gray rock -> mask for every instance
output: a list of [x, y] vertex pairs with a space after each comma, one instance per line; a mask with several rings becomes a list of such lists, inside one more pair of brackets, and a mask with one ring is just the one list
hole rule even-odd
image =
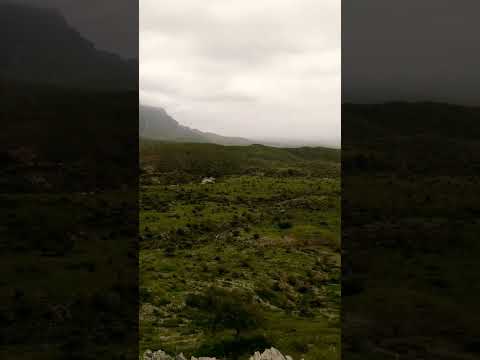
[[143, 360], [174, 360], [174, 359], [163, 351], [161, 350], [155, 351], [157, 352], [153, 352], [150, 350], [146, 350], [143, 356]]
[[181, 353], [177, 355], [175, 359], [176, 360], [187, 360], [183, 353]]
[[[250, 360], [294, 360], [289, 355], [285, 356], [278, 350], [272, 347], [273, 348], [267, 349], [263, 353], [255, 352], [253, 356], [250, 357]], [[179, 354], [174, 358], [164, 352], [165, 351], [160, 350], [153, 352], [150, 350], [146, 350], [143, 356], [143, 360], [187, 360], [183, 353]], [[208, 357], [203, 357], [197, 358], [192, 356], [190, 360], [217, 360], [219, 359]]]
[[276, 349], [272, 347], [273, 348], [267, 349], [261, 354], [259, 352], [255, 352], [255, 353], [251, 358], [250, 356], [250, 360], [288, 360], [292, 358], [288, 356], [286, 358], [281, 352]]

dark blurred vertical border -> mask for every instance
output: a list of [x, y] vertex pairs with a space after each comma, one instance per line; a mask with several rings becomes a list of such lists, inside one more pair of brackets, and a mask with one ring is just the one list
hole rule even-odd
[[342, 285], [343, 333], [343, 359], [472, 359], [480, 357], [479, 302], [480, 206], [479, 202], [480, 146], [479, 48], [477, 44], [479, 3], [474, 1], [449, 2], [444, 0], [399, 2], [368, 0], [361, 1], [345, 0], [342, 4], [342, 78], [342, 171], [343, 193], [342, 199], [343, 273]]
[[138, 177], [138, 1], [75, 1], [71, 0], [19, 1], [0, 1], [0, 162], [0, 274], [0, 359], [138, 359], [138, 253], [137, 249], [138, 217], [137, 205]]

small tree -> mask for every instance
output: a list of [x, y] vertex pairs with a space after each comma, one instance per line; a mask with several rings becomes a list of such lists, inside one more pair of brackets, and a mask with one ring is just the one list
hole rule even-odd
[[187, 300], [187, 304], [205, 310], [208, 314], [208, 319], [207, 323], [209, 328], [213, 331], [220, 329], [234, 329], [238, 339], [242, 332], [248, 330], [258, 327], [262, 321], [262, 315], [258, 305], [254, 301], [253, 296], [239, 290], [228, 290], [216, 287], [211, 287], [206, 294], [199, 296], [197, 295]]

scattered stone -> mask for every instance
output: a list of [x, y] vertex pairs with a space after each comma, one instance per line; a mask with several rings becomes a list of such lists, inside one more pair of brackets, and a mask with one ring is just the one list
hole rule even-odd
[[215, 183], [216, 179], [213, 177], [207, 177], [203, 179], [202, 178], [201, 184], [211, 184]]
[[[252, 357], [251, 355], [250, 360], [294, 360], [289, 355], [284, 356], [280, 351], [272, 347], [273, 348], [267, 349], [262, 353], [256, 352]], [[143, 356], [143, 360], [187, 360], [183, 353], [181, 353], [175, 357], [175, 359], [170, 356], [161, 350], [154, 352], [150, 350], [146, 350]], [[220, 360], [216, 358], [206, 357], [195, 358], [197, 357], [192, 356], [190, 360]]]
[[255, 353], [251, 358], [250, 356], [250, 360], [294, 360], [289, 356], [285, 357], [280, 351], [272, 347], [273, 348], [267, 349], [261, 354], [259, 352], [255, 352]]
[[149, 165], [142, 167], [142, 171], [146, 173], [147, 174], [151, 174], [155, 173], [155, 168], [153, 166]]
[[161, 350], [155, 351], [157, 352], [153, 352], [150, 350], [145, 351], [143, 359], [144, 360], [174, 360], [174, 359], [163, 351]]

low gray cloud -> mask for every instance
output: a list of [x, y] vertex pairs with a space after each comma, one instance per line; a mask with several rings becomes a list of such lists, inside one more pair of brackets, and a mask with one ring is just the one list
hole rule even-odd
[[478, 44], [478, 15], [480, 11], [480, 2], [476, 0], [466, 0], [454, 3], [450, 0], [405, 0], [396, 2], [381, 0], [344, 0], [342, 4], [343, 8], [343, 25], [342, 38], [343, 58], [342, 71], [344, 95], [344, 100], [352, 102], [380, 102], [396, 100], [423, 101], [441, 101], [465, 104], [479, 105], [478, 90], [480, 82], [480, 73], [477, 68], [480, 61], [480, 52]]
[[340, 57], [341, 53], [340, 32], [340, 2], [336, 0], [258, 0], [254, 1], [212, 0], [199, 1], [193, 0], [140, 0], [140, 99], [144, 104], [162, 106], [183, 124], [203, 130], [229, 135], [252, 137], [271, 137], [338, 142], [340, 135]]

